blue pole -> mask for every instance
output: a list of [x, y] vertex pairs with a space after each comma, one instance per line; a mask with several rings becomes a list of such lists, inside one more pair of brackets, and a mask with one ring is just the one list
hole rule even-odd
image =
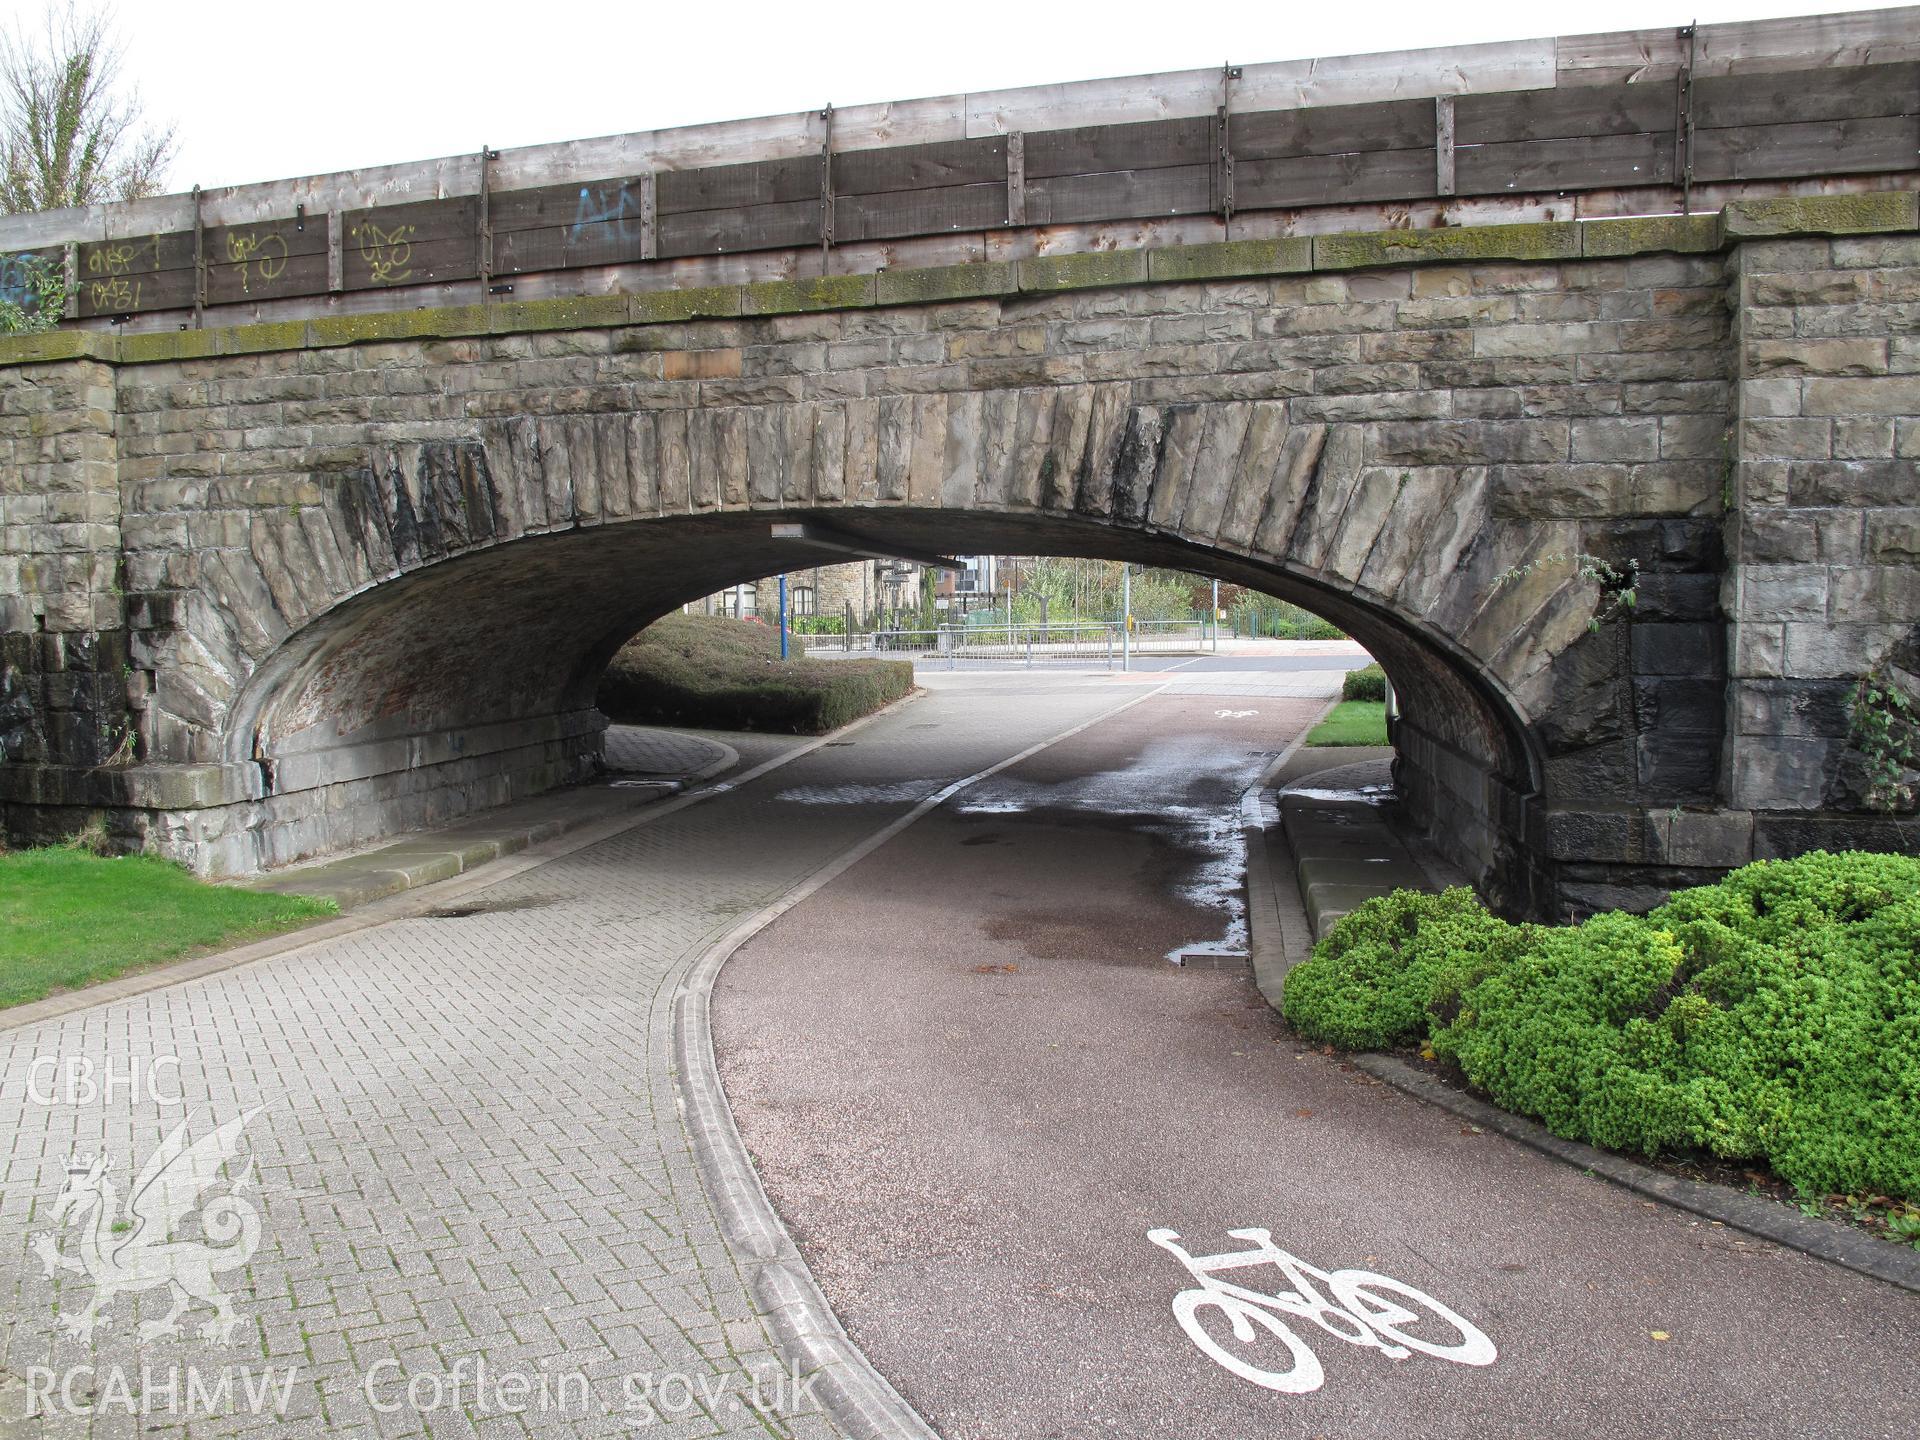
[[778, 592], [780, 639], [780, 655], [783, 660], [789, 658], [789, 632], [787, 576], [783, 572], [778, 578]]

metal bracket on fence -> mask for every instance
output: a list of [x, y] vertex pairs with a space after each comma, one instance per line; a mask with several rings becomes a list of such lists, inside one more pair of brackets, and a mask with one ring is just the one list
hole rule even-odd
[[833, 105], [829, 102], [820, 113], [824, 126], [824, 137], [821, 151], [820, 172], [820, 201], [821, 207], [820, 238], [824, 275], [829, 255], [834, 242], [834, 214], [832, 169]]
[[1694, 109], [1692, 103], [1692, 83], [1696, 57], [1697, 22], [1680, 29], [1679, 35], [1687, 41], [1687, 57], [1685, 65], [1676, 78], [1675, 168], [1681, 183], [1684, 214], [1690, 214], [1694, 163]]
[[483, 144], [479, 154], [479, 177], [476, 242], [476, 260], [483, 305], [493, 292], [491, 285], [494, 262], [494, 250], [490, 211], [490, 184], [491, 162], [498, 158], [498, 152]]
[[197, 183], [192, 189], [193, 213], [193, 249], [194, 283], [193, 328], [202, 328], [204, 321], [204, 311], [207, 301], [207, 273], [204, 249], [204, 230], [201, 187]]
[[1231, 240], [1231, 226], [1235, 210], [1235, 181], [1231, 131], [1233, 82], [1241, 77], [1242, 69], [1229, 63], [1222, 66], [1222, 102], [1217, 112], [1216, 131], [1217, 198], [1226, 238]]

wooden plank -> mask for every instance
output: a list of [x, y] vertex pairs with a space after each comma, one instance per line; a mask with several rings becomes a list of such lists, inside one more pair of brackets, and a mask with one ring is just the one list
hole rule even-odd
[[358, 229], [368, 241], [396, 235], [414, 244], [455, 239], [465, 240], [471, 249], [478, 220], [478, 197], [462, 197], [346, 211], [344, 215], [344, 231], [349, 251], [362, 242], [355, 237]]
[[[670, 257], [818, 245], [821, 212], [817, 194], [805, 200], [758, 206], [661, 214], [658, 220], [659, 254]], [[817, 170], [817, 156], [807, 162]]]
[[211, 305], [324, 294], [328, 288], [328, 256], [323, 245], [320, 251], [288, 256], [257, 252], [238, 264], [212, 262], [213, 250], [207, 270], [207, 300]]
[[1906, 63], [1805, 71], [1696, 78], [1694, 92], [1696, 128], [1781, 124], [1911, 114], [1920, 109], [1920, 64]]
[[1027, 179], [1026, 200], [1029, 223], [1045, 225], [1126, 218], [1208, 213], [1212, 211], [1212, 166], [1204, 164], [1081, 175], [1057, 175]]
[[1212, 124], [1210, 110], [1206, 116], [1190, 119], [1028, 132], [1025, 144], [1025, 173], [1031, 189], [1037, 179], [1061, 176], [1079, 176], [1211, 163]]
[[835, 195], [835, 244], [947, 232], [1002, 227], [1006, 222], [1007, 190], [1004, 179], [996, 183], [854, 195]]
[[694, 211], [716, 211], [810, 200], [817, 206], [819, 186], [818, 150], [804, 157], [712, 167], [695, 170], [662, 172], [657, 179], [657, 201], [660, 217]]
[[191, 270], [193, 263], [193, 236], [190, 230], [157, 235], [146, 235], [117, 240], [79, 244], [77, 259], [83, 283], [120, 277], [153, 274], [169, 270]]
[[1242, 162], [1236, 167], [1237, 204], [1240, 210], [1370, 202], [1426, 198], [1437, 194], [1435, 153], [1431, 148], [1306, 156]]
[[104, 315], [108, 316], [160, 309], [187, 308], [194, 304], [197, 274], [191, 266], [154, 272], [83, 276], [78, 307], [81, 316]]
[[1456, 97], [1439, 97], [1434, 100], [1435, 123], [1436, 193], [1442, 196], [1453, 195], [1456, 191]]
[[1766, 178], [1911, 170], [1920, 144], [1920, 116], [1899, 116], [1864, 119], [1732, 128], [1695, 129], [1693, 171], [1696, 181]]
[[1635, 135], [1604, 135], [1582, 138], [1537, 140], [1458, 147], [1455, 154], [1457, 194], [1495, 194], [1520, 191], [1585, 189], [1673, 182], [1674, 177], [1673, 133], [1669, 130]]
[[1672, 127], [1674, 100], [1669, 83], [1635, 83], [1598, 85], [1459, 97], [1456, 103], [1456, 144], [1463, 146], [1504, 142], [1643, 133]]
[[[346, 289], [379, 289], [474, 278], [479, 274], [474, 233], [470, 232], [439, 239], [418, 239], [408, 223], [384, 223], [385, 209], [345, 216], [344, 280]], [[464, 205], [471, 217], [475, 210], [470, 202]]]
[[1006, 143], [1002, 137], [990, 137], [937, 144], [851, 151], [836, 149], [833, 154], [833, 183], [836, 196], [918, 191], [975, 184], [1005, 183]]
[[340, 293], [344, 288], [344, 236], [343, 215], [338, 211], [330, 211], [327, 216], [328, 288], [330, 293]]
[[1233, 114], [1232, 120], [1233, 147], [1236, 160], [1428, 147], [1435, 141], [1435, 110], [1432, 99]]

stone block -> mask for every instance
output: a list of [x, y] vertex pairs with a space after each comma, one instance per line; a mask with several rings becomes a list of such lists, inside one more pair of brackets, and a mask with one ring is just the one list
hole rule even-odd
[[1147, 280], [1147, 252], [1140, 250], [1125, 251], [1101, 251], [1036, 257], [1018, 261], [1017, 282], [1021, 291], [1045, 292], [1142, 283]]
[[1823, 619], [1828, 613], [1829, 572], [1825, 567], [1814, 565], [1748, 565], [1742, 572], [1740, 590], [1741, 619], [1761, 622]]
[[1593, 258], [1644, 254], [1653, 250], [1692, 253], [1717, 251], [1721, 246], [1720, 216], [1713, 214], [1689, 216], [1656, 216], [1593, 220], [1580, 223], [1582, 254]]
[[1722, 212], [1723, 232], [1728, 239], [1801, 234], [1849, 234], [1920, 229], [1920, 196], [1908, 191], [1876, 191], [1861, 194], [1756, 198], [1730, 202]]
[[1718, 628], [1710, 624], [1636, 623], [1632, 625], [1631, 650], [1633, 671], [1640, 676], [1679, 676], [1696, 677], [1718, 673], [1722, 664]]
[[1013, 294], [1018, 288], [1014, 265], [1010, 262], [986, 263], [880, 272], [875, 279], [875, 303], [882, 305], [919, 304]]
[[1389, 421], [1370, 427], [1367, 437], [1368, 459], [1381, 463], [1472, 465], [1557, 461], [1567, 458], [1569, 425], [1564, 421], [1498, 422], [1446, 421]]
[[1574, 419], [1570, 432], [1571, 458], [1576, 461], [1631, 461], [1656, 459], [1660, 453], [1660, 422], [1651, 419], [1611, 418]]
[[1748, 373], [1831, 376], [1872, 376], [1888, 373], [1889, 341], [1879, 337], [1828, 338], [1824, 339], [1795, 337], [1750, 340], [1745, 347], [1745, 361]]
[[1582, 252], [1580, 226], [1569, 222], [1473, 226], [1420, 230], [1398, 230], [1313, 237], [1315, 270], [1340, 270], [1374, 266], [1490, 260], [1542, 261], [1575, 258]]
[[1811, 416], [1920, 415], [1920, 374], [1850, 378], [1817, 378], [1806, 381], [1803, 405], [1804, 413]]
[[1185, 281], [1302, 272], [1312, 269], [1312, 241], [1308, 236], [1169, 247], [1148, 252], [1148, 278], [1157, 281]]

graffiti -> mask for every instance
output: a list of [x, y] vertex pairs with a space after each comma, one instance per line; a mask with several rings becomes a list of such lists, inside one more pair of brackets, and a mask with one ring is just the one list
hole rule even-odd
[[387, 231], [370, 221], [361, 221], [352, 226], [351, 236], [357, 249], [367, 262], [371, 284], [390, 285], [403, 282], [411, 276], [410, 257], [416, 227], [412, 225], [399, 225]]
[[250, 281], [255, 272], [262, 283], [271, 283], [285, 271], [288, 259], [288, 244], [280, 232], [230, 231], [226, 239], [227, 258], [237, 266], [243, 292], [250, 294]]
[[[89, 248], [87, 258], [87, 274], [93, 277], [112, 277], [129, 275], [136, 270], [158, 270], [158, 236], [150, 236], [139, 240], [110, 241]], [[148, 258], [147, 264], [136, 264], [144, 252]]]
[[96, 313], [125, 313], [140, 308], [144, 281], [123, 276], [114, 276], [104, 280], [88, 281], [87, 289], [90, 306]]
[[0, 303], [30, 312], [39, 306], [41, 293], [41, 274], [44, 263], [39, 256], [29, 254], [0, 254]]
[[614, 233], [622, 242], [628, 239], [629, 208], [634, 211], [633, 218], [638, 218], [639, 202], [630, 198], [628, 186], [624, 182], [617, 187], [616, 197], [609, 200], [605, 187], [581, 186], [574, 219], [568, 233], [569, 242], [581, 240], [584, 228], [590, 225], [609, 224], [614, 227]]

